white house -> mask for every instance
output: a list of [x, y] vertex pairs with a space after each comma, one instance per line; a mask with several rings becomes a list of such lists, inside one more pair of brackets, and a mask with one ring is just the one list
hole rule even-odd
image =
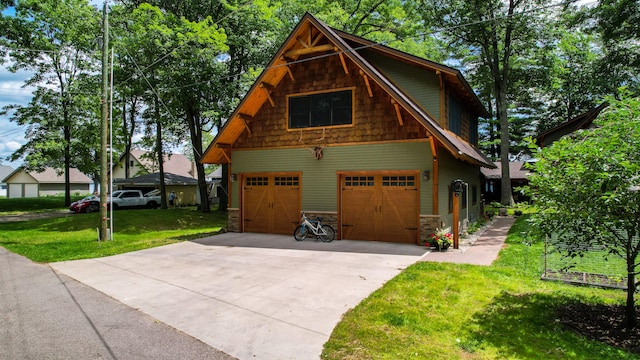
[[0, 197], [6, 197], [7, 195], [7, 184], [3, 181], [5, 177], [6, 177], [14, 171], [12, 167], [4, 165], [0, 165]]
[[[27, 171], [20, 167], [4, 178], [2, 182], [7, 184], [7, 198], [14, 198], [36, 197], [63, 194], [65, 190], [65, 179], [64, 174], [58, 174], [56, 170], [52, 168], [46, 168], [43, 172]], [[70, 185], [71, 193], [86, 194], [90, 194], [90, 186], [93, 182], [88, 176], [82, 173], [77, 169], [71, 168], [69, 173], [70, 177]]]

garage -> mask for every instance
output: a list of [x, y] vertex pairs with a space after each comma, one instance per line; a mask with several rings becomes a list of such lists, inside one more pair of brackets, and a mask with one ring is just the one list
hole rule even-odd
[[383, 173], [345, 173], [340, 176], [340, 193], [342, 238], [352, 240], [366, 240], [414, 243], [418, 242], [419, 206], [419, 172], [385, 172]]
[[11, 198], [20, 198], [24, 197], [23, 184], [17, 184], [8, 184], [8, 197]]
[[300, 173], [261, 173], [257, 174], [244, 174], [242, 178], [243, 216], [244, 232], [291, 234], [300, 221], [301, 199]]

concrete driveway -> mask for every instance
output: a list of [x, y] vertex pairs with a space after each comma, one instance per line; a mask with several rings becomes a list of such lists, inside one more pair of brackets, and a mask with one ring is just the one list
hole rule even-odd
[[183, 242], [161, 247], [104, 258], [63, 262], [50, 264], [55, 270], [65, 274], [202, 341], [207, 344], [240, 359], [317, 359], [333, 329], [347, 310], [353, 307], [409, 265], [419, 260], [425, 254], [425, 249], [416, 245], [353, 241], [337, 241], [326, 243], [309, 240], [297, 242], [291, 236], [228, 233], [195, 241]]

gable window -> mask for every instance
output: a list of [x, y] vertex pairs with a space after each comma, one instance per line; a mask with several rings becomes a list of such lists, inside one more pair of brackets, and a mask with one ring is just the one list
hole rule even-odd
[[478, 119], [479, 118], [475, 117], [470, 119], [469, 138], [469, 142], [474, 145], [478, 146]]
[[294, 129], [352, 124], [353, 90], [345, 90], [343, 91], [331, 92], [288, 97], [289, 128]]
[[449, 96], [449, 130], [459, 136], [462, 136], [462, 106], [453, 96]]

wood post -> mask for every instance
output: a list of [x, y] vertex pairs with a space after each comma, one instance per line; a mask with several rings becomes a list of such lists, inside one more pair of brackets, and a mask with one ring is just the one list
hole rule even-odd
[[453, 235], [453, 245], [454, 249], [459, 249], [459, 224], [458, 226], [460, 215], [460, 197], [458, 192], [454, 192], [453, 195], [453, 231], [452, 229]]

